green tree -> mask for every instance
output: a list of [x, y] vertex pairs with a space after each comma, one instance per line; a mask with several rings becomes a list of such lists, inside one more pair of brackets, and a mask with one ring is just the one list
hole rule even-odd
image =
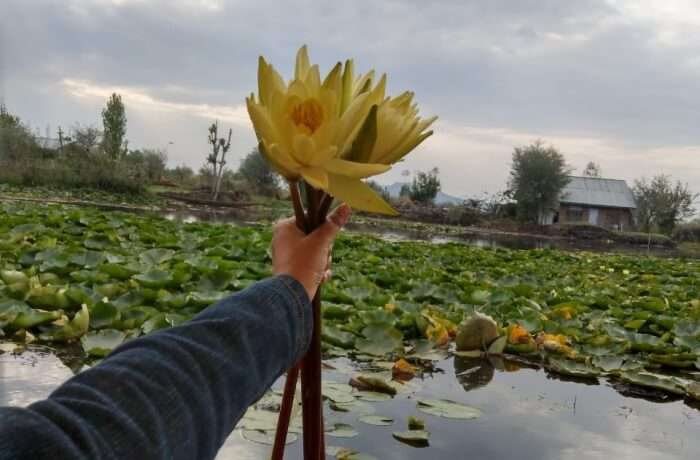
[[427, 172], [417, 172], [412, 181], [409, 191], [409, 197], [414, 201], [420, 203], [432, 203], [441, 188], [441, 184], [439, 178], [439, 172], [438, 168], [434, 168]]
[[12, 114], [8, 111], [4, 104], [0, 104], [0, 160], [15, 160], [24, 159], [38, 150], [38, 146], [28, 127], [22, 123], [19, 117]]
[[560, 193], [569, 181], [570, 170], [567, 165], [564, 156], [552, 146], [547, 147], [539, 140], [528, 146], [516, 147], [513, 154], [509, 184], [513, 197], [517, 203], [518, 217], [525, 221], [536, 222], [540, 223], [545, 212], [556, 205]]
[[649, 232], [658, 231], [669, 234], [680, 221], [693, 215], [695, 211], [693, 204], [698, 195], [691, 192], [687, 184], [683, 184], [679, 181], [674, 185], [670, 177], [664, 174], [655, 176], [649, 181], [645, 178], [636, 181], [633, 190], [637, 207], [636, 214], [638, 224], [641, 230]]
[[103, 148], [106, 154], [113, 159], [118, 159], [126, 154], [126, 143], [125, 139], [127, 122], [125, 108], [120, 95], [113, 93], [107, 102], [106, 107], [102, 110], [103, 126]]
[[181, 185], [184, 185], [190, 183], [194, 177], [194, 171], [189, 167], [185, 165], [180, 165], [166, 171], [166, 175], [172, 180], [176, 182]]
[[279, 183], [280, 179], [278, 174], [270, 167], [268, 162], [261, 155], [257, 146], [242, 160], [238, 171], [241, 177], [261, 195], [267, 195], [271, 196], [276, 194], [279, 190]]

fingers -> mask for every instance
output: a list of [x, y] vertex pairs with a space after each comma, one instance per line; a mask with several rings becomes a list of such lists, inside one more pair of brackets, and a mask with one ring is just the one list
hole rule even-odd
[[273, 234], [279, 234], [283, 232], [289, 232], [294, 235], [304, 236], [304, 234], [296, 225], [296, 220], [293, 216], [289, 218], [281, 219], [276, 222], [273, 227]]
[[351, 213], [351, 209], [348, 205], [344, 204], [334, 210], [327, 218], [326, 222], [311, 234], [310, 238], [316, 239], [319, 243], [325, 246], [330, 246], [334, 240], [341, 228], [345, 225], [349, 218]]

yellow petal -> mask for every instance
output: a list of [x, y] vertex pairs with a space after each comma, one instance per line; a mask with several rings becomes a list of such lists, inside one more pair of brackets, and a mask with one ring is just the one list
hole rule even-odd
[[301, 165], [308, 166], [312, 165], [314, 162], [314, 156], [316, 152], [314, 142], [311, 137], [305, 134], [296, 134], [293, 139], [294, 151], [294, 157]]
[[324, 166], [327, 171], [331, 173], [357, 179], [368, 177], [386, 172], [392, 166], [381, 164], [376, 164], [360, 163], [336, 158], [327, 162]]
[[350, 105], [352, 98], [353, 85], [354, 71], [354, 64], [352, 60], [346, 60], [344, 70], [342, 78], [342, 94], [340, 108], [340, 114], [342, 115]]
[[341, 81], [341, 75], [342, 65], [339, 61], [325, 78], [323, 82], [323, 88], [331, 90], [335, 92], [340, 91], [339, 85]]
[[303, 45], [299, 50], [296, 57], [295, 74], [295, 80], [304, 80], [309, 69], [310, 65], [308, 54], [307, 46]]
[[296, 180], [299, 176], [299, 165], [287, 154], [281, 150], [277, 144], [267, 144], [261, 141], [259, 149], [261, 153], [278, 173], [289, 180]]
[[267, 111], [262, 107], [254, 102], [252, 98], [246, 98], [246, 103], [249, 115], [258, 139], [267, 141], [269, 143], [273, 143], [276, 139], [274, 126]]
[[308, 184], [314, 188], [318, 190], [322, 190], [327, 191], [329, 186], [329, 178], [327, 172], [323, 168], [317, 167], [305, 167], [300, 170], [301, 175]]
[[333, 174], [329, 174], [328, 181], [329, 188], [328, 190], [330, 194], [339, 200], [344, 202], [353, 208], [364, 211], [390, 215], [397, 215], [399, 214], [369, 186], [359, 180]]

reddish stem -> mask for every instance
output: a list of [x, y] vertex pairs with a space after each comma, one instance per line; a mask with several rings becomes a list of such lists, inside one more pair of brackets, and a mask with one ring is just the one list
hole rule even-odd
[[[322, 420], [321, 371], [321, 315], [320, 288], [316, 293], [312, 302], [313, 310], [313, 329], [310, 348], [302, 363], [302, 389], [303, 423], [304, 460], [325, 460], [325, 452], [321, 451], [323, 431]], [[308, 206], [307, 215], [310, 231], [314, 230], [325, 220], [325, 216], [321, 217], [318, 212], [321, 198], [320, 193], [311, 187], [307, 187], [307, 202]]]
[[[301, 365], [297, 364], [293, 368], [289, 370], [286, 379], [282, 401], [275, 436], [271, 460], [282, 460], [283, 458], [294, 399], [297, 382]], [[290, 182], [289, 184], [292, 201], [295, 213], [297, 227], [307, 233], [308, 224], [299, 192], [298, 183], [294, 182]]]

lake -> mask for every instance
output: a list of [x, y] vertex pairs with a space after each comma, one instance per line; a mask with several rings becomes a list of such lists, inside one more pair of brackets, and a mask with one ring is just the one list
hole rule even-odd
[[[540, 370], [509, 364], [504, 371], [501, 363], [462, 358], [448, 358], [436, 363], [435, 372], [410, 382], [414, 391], [400, 393], [393, 400], [371, 403], [376, 414], [393, 418], [392, 426], [371, 426], [358, 421], [358, 414], [334, 412], [326, 405], [326, 423], [348, 423], [359, 433], [350, 439], [327, 436], [327, 446], [347, 447], [381, 459], [470, 458], [501, 460], [505, 458], [540, 459], [632, 459], [637, 460], [695, 458], [700, 457], [700, 441], [697, 437], [700, 427], [700, 411], [680, 400], [663, 396], [661, 402], [625, 396], [607, 382], [597, 385], [566, 381]], [[73, 353], [62, 352], [60, 358], [47, 347], [32, 347], [18, 355], [7, 351], [0, 355], [2, 372], [0, 404], [21, 406], [45, 397], [81, 365]], [[415, 408], [418, 398], [447, 398], [480, 409], [484, 415], [474, 420], [450, 420], [422, 413]], [[239, 431], [234, 431], [219, 453], [218, 459], [268, 459], [270, 447], [253, 443], [243, 439]], [[406, 431], [406, 417], [416, 415], [425, 421], [430, 435], [430, 446], [426, 448], [411, 447], [392, 438], [392, 431]], [[343, 357], [329, 361], [342, 371], [324, 371], [324, 380], [347, 382], [353, 368], [352, 363]], [[286, 459], [301, 459], [301, 440], [288, 446]]]

